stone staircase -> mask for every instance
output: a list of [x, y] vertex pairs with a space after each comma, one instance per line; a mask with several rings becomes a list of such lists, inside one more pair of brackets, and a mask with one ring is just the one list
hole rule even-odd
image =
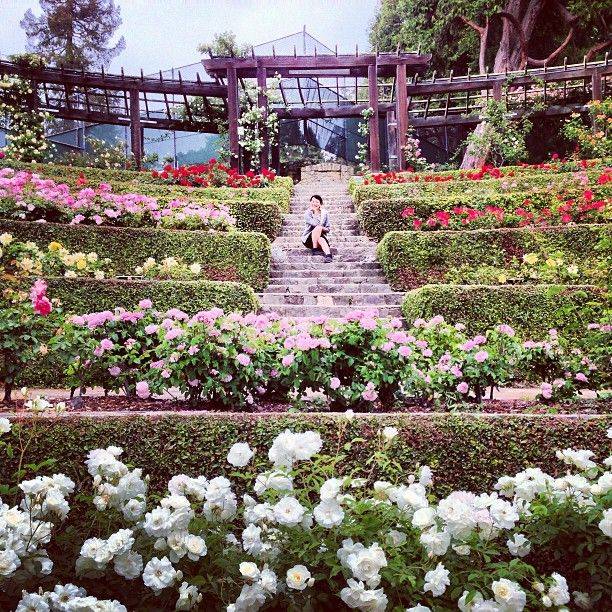
[[[341, 317], [352, 311], [376, 308], [381, 316], [401, 316], [402, 293], [395, 292], [390, 288], [376, 259], [376, 243], [365, 236], [360, 235], [358, 223], [344, 175], [330, 173], [311, 173], [295, 186], [290, 213], [285, 215], [281, 233], [273, 243], [273, 256], [269, 286], [259, 296], [263, 312], [276, 312], [281, 315], [294, 317], [327, 316]], [[322, 195], [324, 206], [330, 213], [331, 231], [330, 241], [334, 258], [332, 263], [323, 263], [323, 256], [315, 256], [301, 244], [301, 236], [304, 226], [304, 215], [313, 194]]]

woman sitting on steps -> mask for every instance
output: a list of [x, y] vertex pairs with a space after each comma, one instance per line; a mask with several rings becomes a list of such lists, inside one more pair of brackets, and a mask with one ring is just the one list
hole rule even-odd
[[306, 210], [305, 217], [305, 230], [302, 236], [302, 241], [305, 246], [312, 249], [312, 255], [324, 254], [324, 262], [328, 263], [332, 261], [332, 256], [328, 238], [330, 230], [329, 213], [322, 207], [323, 201], [320, 195], [313, 195], [310, 200], [310, 208]]

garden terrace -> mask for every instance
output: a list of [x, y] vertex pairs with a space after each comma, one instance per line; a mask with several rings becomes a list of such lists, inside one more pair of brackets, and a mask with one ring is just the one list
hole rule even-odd
[[495, 193], [491, 192], [459, 193], [447, 196], [430, 194], [364, 201], [357, 208], [357, 214], [363, 233], [380, 241], [387, 232], [417, 229], [461, 229], [467, 225], [475, 229], [485, 227], [514, 227], [522, 225], [559, 225], [570, 222], [600, 223], [608, 220], [610, 213], [610, 196], [612, 192], [610, 185], [594, 185], [588, 188], [589, 197], [584, 196], [588, 189], [566, 190], [541, 189], [535, 191]]
[[420, 232], [387, 232], [378, 246], [377, 256], [392, 287], [397, 290], [413, 289], [432, 282], [464, 284], [468, 283], [497, 285], [504, 277], [510, 284], [537, 283], [544, 279], [555, 282], [570, 280], [604, 285], [609, 282], [609, 251], [607, 246], [612, 238], [612, 229], [609, 224], [590, 225], [586, 224], [573, 226], [454, 231]]
[[442, 315], [446, 320], [464, 324], [468, 334], [479, 334], [502, 322], [509, 324], [523, 337], [534, 338], [544, 338], [550, 329], [556, 329], [565, 337], [578, 339], [582, 337], [588, 324], [603, 318], [609, 308], [609, 298], [604, 288], [589, 286], [555, 285], [465, 285], [431, 284], [406, 292], [402, 308], [404, 317], [410, 321], [420, 317], [427, 318], [436, 315]]
[[[360, 444], [352, 444], [339, 466], [340, 475], [354, 471], [366, 475], [368, 458], [379, 430], [388, 425], [399, 429], [399, 437], [390, 455], [408, 472], [418, 465], [431, 465], [435, 470], [435, 481], [441, 494], [454, 490], [482, 491], [491, 488], [501, 473], [513, 473], [527, 467], [537, 467], [560, 475], [565, 469], [555, 460], [555, 449], [568, 447], [591, 448], [601, 460], [610, 453], [606, 430], [610, 425], [610, 415], [594, 416], [438, 414], [359, 414], [348, 424], [344, 415], [315, 414], [266, 414], [179, 412], [174, 414], [119, 415], [104, 419], [101, 414], [77, 414], [51, 420], [31, 444], [31, 461], [37, 463], [50, 456], [69, 469], [69, 475], [80, 483], [86, 478], [83, 457], [88, 450], [114, 444], [125, 448], [125, 458], [130, 464], [141, 467], [150, 475], [153, 490], [162, 493], [173, 474], [226, 474], [233, 469], [226, 462], [227, 451], [236, 442], [247, 440], [253, 448], [267, 449], [275, 436], [288, 428], [293, 431], [317, 430], [326, 442], [324, 453], [359, 437]], [[0, 464], [1, 481], [8, 481], [15, 468], [16, 457]], [[386, 480], [392, 465], [376, 463], [370, 478]], [[18, 415], [28, 424], [30, 420], [27, 415]]]
[[256, 290], [263, 288], [268, 282], [270, 259], [270, 243], [262, 234], [245, 232], [211, 232], [154, 228], [124, 228], [105, 226], [70, 225], [51, 223], [38, 223], [0, 219], [0, 233], [10, 233], [15, 240], [34, 242], [44, 250], [50, 242], [58, 242], [72, 252], [95, 252], [110, 259], [110, 266], [118, 276], [137, 276], [135, 269], [149, 257], [159, 260], [168, 257], [182, 258], [187, 264], [200, 263], [202, 267], [202, 277], [211, 280], [229, 280], [244, 283]]

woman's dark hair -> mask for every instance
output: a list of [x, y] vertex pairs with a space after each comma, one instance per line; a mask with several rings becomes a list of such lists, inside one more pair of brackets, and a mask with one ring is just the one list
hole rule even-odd
[[323, 200], [321, 196], [319, 195], [312, 195], [310, 199], [314, 199], [318, 200], [321, 205], [323, 204]]

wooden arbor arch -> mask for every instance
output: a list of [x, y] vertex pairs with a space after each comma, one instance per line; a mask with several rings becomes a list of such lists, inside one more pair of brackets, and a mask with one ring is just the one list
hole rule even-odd
[[[396, 132], [395, 147], [400, 170], [406, 166], [402, 148], [405, 144], [408, 125], [407, 77], [425, 72], [432, 56], [415, 53], [376, 53], [360, 54], [357, 49], [355, 54], [338, 54], [306, 56], [290, 55], [253, 56], [244, 58], [230, 57], [218, 57], [202, 60], [203, 65], [209, 75], [226, 84], [230, 151], [233, 165], [238, 166], [240, 151], [238, 133], [239, 107], [238, 84], [243, 78], [257, 79], [259, 91], [257, 105], [266, 108], [266, 99], [262, 92], [266, 87], [267, 78], [279, 75], [282, 79], [279, 89], [284, 103], [273, 109], [280, 119], [339, 118], [360, 117], [363, 110], [370, 108], [374, 111], [369, 121], [370, 167], [375, 171], [380, 170], [381, 158], [379, 131], [380, 117], [386, 114]], [[270, 153], [269, 141], [266, 137], [260, 156], [261, 168], [268, 168]], [[290, 89], [299, 94], [298, 98], [290, 96]], [[297, 83], [292, 88], [286, 80]], [[324, 88], [327, 95], [321, 96]], [[279, 154], [273, 151], [273, 158]]]

